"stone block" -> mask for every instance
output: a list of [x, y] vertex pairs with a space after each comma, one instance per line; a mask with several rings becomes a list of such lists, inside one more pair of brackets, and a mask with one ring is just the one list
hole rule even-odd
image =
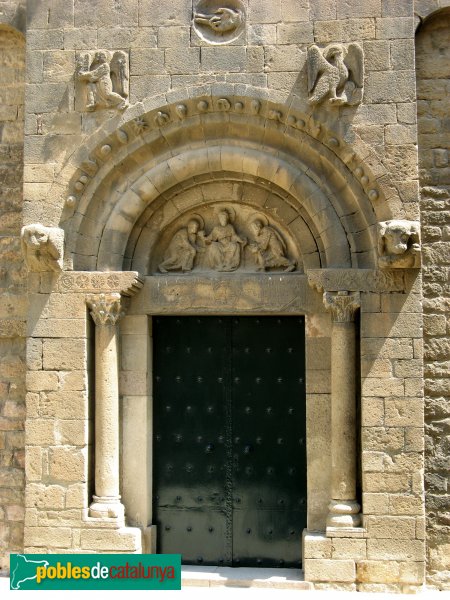
[[396, 40], [400, 38], [409, 38], [413, 39], [414, 35], [414, 19], [412, 15], [409, 17], [387, 17], [376, 19], [376, 37], [379, 39], [391, 39]]
[[87, 460], [86, 451], [81, 450], [68, 447], [53, 447], [49, 453], [49, 471], [50, 477], [57, 481], [72, 482], [85, 482], [87, 479]]
[[382, 17], [411, 17], [413, 12], [413, 7], [411, 4], [410, 0], [382, 0]]
[[364, 488], [367, 492], [384, 493], [382, 492], [395, 493], [410, 493], [411, 489], [411, 477], [409, 474], [397, 473], [363, 473]]
[[425, 561], [425, 546], [424, 542], [420, 540], [390, 539], [367, 539], [367, 545], [368, 559], [379, 560], [416, 561]]
[[54, 429], [54, 425], [52, 421], [45, 419], [34, 419], [32, 420], [28, 419], [25, 424], [26, 442], [28, 445], [43, 446], [51, 445], [55, 442]]
[[313, 25], [312, 23], [300, 23], [297, 22], [293, 23], [285, 23], [277, 25], [277, 44], [306, 44], [314, 42]]
[[62, 420], [64, 421], [57, 420], [55, 423], [55, 437], [59, 444], [63, 445], [84, 446], [89, 442], [88, 429], [89, 422], [86, 420]]
[[389, 511], [389, 500], [390, 496], [385, 493], [363, 493], [363, 514], [368, 515], [372, 514], [383, 515], [387, 514]]
[[332, 559], [352, 559], [356, 561], [366, 559], [367, 553], [366, 547], [368, 542], [364, 539], [332, 538]]
[[88, 401], [86, 392], [82, 391], [57, 391], [55, 392], [41, 393], [38, 404], [38, 416], [45, 416], [50, 418], [71, 419], [86, 419], [88, 416]]
[[420, 496], [404, 495], [399, 495], [391, 494], [389, 497], [389, 513], [397, 515], [418, 515], [422, 514], [423, 508], [423, 500]]
[[355, 560], [315, 559], [306, 559], [303, 566], [304, 570], [305, 580], [315, 582], [325, 582], [329, 581], [334, 582], [354, 582], [356, 575]]
[[140, 529], [134, 528], [125, 528], [116, 530], [94, 529], [86, 529], [81, 531], [81, 550], [93, 550], [103, 552], [139, 552], [141, 547], [141, 533]]
[[391, 67], [395, 70], [405, 70], [414, 69], [415, 65], [415, 53], [414, 38], [406, 39], [394, 40], [390, 42], [390, 61]]
[[164, 69], [164, 50], [149, 48], [144, 48], [142, 49], [132, 49], [130, 55], [130, 73], [132, 76], [137, 75], [159, 75], [163, 73]]
[[59, 384], [58, 373], [51, 371], [29, 371], [26, 375], [26, 385], [27, 391], [35, 392], [46, 391], [55, 391], [59, 388]]
[[103, 28], [98, 30], [98, 47], [113, 50], [122, 49], [126, 51], [130, 49], [156, 48], [157, 44], [157, 28], [153, 27], [115, 27], [111, 28]]
[[149, 367], [148, 344], [148, 336], [144, 335], [123, 335], [121, 338], [121, 352], [122, 360], [121, 364], [124, 371], [139, 371], [147, 374]]
[[[64, 29], [64, 48], [68, 50], [85, 50], [89, 51], [97, 47], [97, 29], [92, 28], [74, 29]], [[49, 48], [42, 48], [45, 50]]]
[[349, 42], [357, 40], [375, 39], [375, 19], [356, 18], [354, 19], [348, 19], [324, 21], [316, 21], [314, 25], [315, 43], [325, 44], [331, 42]]
[[362, 391], [363, 395], [371, 396], [386, 397], [394, 396], [399, 397], [403, 397], [405, 394], [403, 379], [399, 378], [369, 378], [367, 377], [362, 380]]
[[370, 516], [365, 519], [365, 523], [369, 538], [379, 538], [400, 540], [401, 539], [415, 539], [416, 521], [414, 517], [402, 517], [378, 516]]
[[130, 26], [138, 26], [138, 8], [137, 3], [132, 0], [124, 0], [118, 3], [113, 0], [96, 0], [95, 10], [92, 10], [92, 5], [89, 0], [74, 0], [74, 25], [79, 28], [95, 26], [99, 28], [105, 27]]
[[369, 71], [385, 71], [390, 59], [390, 48], [389, 41], [385, 40], [367, 40], [364, 42], [365, 64], [365, 68]]
[[29, 446], [26, 450], [25, 455], [25, 470], [27, 481], [31, 482], [34, 481], [38, 481], [42, 479], [42, 468], [43, 452], [42, 448], [38, 447]]
[[385, 425], [388, 427], [419, 427], [423, 426], [424, 416], [424, 405], [423, 400], [419, 398], [420, 399], [385, 399]]
[[277, 25], [273, 24], [250, 24], [248, 30], [248, 43], [252, 45], [267, 46], [276, 44], [277, 40]]
[[[244, 47], [236, 46], [219, 46], [217, 47], [203, 47], [201, 50], [201, 70], [206, 71], [219, 73], [224, 72], [242, 72], [246, 70], [247, 60], [246, 50]], [[184, 71], [177, 70], [179, 73]]]
[[139, 5], [139, 26], [151, 26], [155, 27], [168, 26], [189, 26], [192, 16], [192, 0], [180, 0], [172, 3], [161, 3], [160, 0], [140, 0]]
[[336, 8], [337, 8], [337, 19], [381, 17], [381, 0], [366, 0], [363, 2], [356, 0], [337, 0]]
[[299, 73], [305, 64], [306, 60], [306, 52], [296, 45], [292, 44], [281, 47], [267, 47], [265, 57], [265, 69], [272, 72], [285, 71], [292, 72]]
[[386, 584], [395, 583], [402, 583], [421, 584], [424, 580], [424, 562], [406, 562], [390, 560], [368, 560], [357, 563], [357, 581], [367, 583], [371, 583], [382, 582]]
[[25, 505], [27, 508], [50, 509], [60, 509], [64, 508], [65, 494], [65, 490], [62, 486], [56, 485], [48, 485], [33, 483], [28, 483], [25, 494]]
[[148, 97], [161, 93], [166, 93], [170, 86], [171, 83], [170, 76], [166, 75], [148, 75], [144, 76], [134, 76], [130, 78], [130, 102], [139, 102]]
[[281, 0], [274, 0], [269, 3], [263, 2], [256, 0], [249, 0], [249, 21], [252, 23], [278, 23], [283, 20], [281, 5]]
[[422, 331], [422, 318], [420, 314], [414, 313], [386, 313], [381, 316], [374, 314], [367, 314], [362, 316], [361, 321], [361, 335], [366, 338], [375, 337], [385, 337], [389, 338], [402, 337], [420, 338]]
[[87, 508], [87, 488], [86, 484], [76, 483], [78, 484], [69, 485], [66, 492], [66, 500], [65, 504], [66, 508]]
[[167, 26], [158, 28], [158, 35], [157, 39], [159, 48], [175, 48], [180, 47], [187, 48], [190, 43], [190, 27], [174, 26]]
[[83, 339], [44, 339], [43, 344], [43, 367], [47, 370], [79, 370], [85, 368], [87, 357], [87, 340]]
[[64, 33], [62, 29], [48, 29], [44, 30], [40, 29], [27, 29], [27, 45], [30, 50], [41, 50], [62, 49], [64, 46]]
[[327, 538], [325, 535], [316, 533], [308, 533], [303, 537], [304, 553], [304, 559], [331, 559], [332, 547], [332, 542], [331, 538]]
[[119, 384], [120, 394], [130, 396], [142, 396], [147, 394], [148, 391], [147, 372], [129, 371], [121, 371], [119, 379]]
[[365, 102], [369, 103], [410, 102], [414, 101], [415, 97], [414, 87], [415, 83], [414, 71], [409, 71], [398, 72], [380, 71], [376, 71], [368, 73], [364, 96]]
[[417, 129], [415, 125], [408, 125], [398, 124], [396, 125], [387, 125], [385, 129], [385, 139], [387, 144], [401, 145], [406, 144], [412, 144], [416, 143], [417, 137]]
[[87, 334], [86, 327], [87, 319], [46, 319], [42, 318], [35, 322], [28, 322], [27, 331], [28, 336], [47, 338], [85, 338]]
[[72, 541], [72, 532], [71, 528], [65, 527], [27, 527], [25, 530], [24, 545], [27, 546], [57, 548], [70, 548]]

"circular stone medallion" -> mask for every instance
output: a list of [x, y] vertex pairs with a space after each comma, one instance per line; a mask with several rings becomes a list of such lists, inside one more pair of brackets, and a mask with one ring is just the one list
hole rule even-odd
[[241, 0], [199, 0], [194, 9], [192, 22], [194, 30], [201, 39], [212, 44], [225, 44], [230, 43], [237, 39], [242, 33], [245, 27], [245, 9]]

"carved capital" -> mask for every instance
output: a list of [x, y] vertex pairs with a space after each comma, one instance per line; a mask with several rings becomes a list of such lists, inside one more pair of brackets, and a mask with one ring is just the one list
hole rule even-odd
[[89, 294], [86, 298], [87, 305], [90, 309], [90, 313], [96, 325], [96, 326], [115, 325], [124, 314], [121, 305], [121, 295], [118, 293], [101, 294]]
[[359, 292], [354, 293], [342, 292], [335, 293], [325, 292], [323, 295], [323, 299], [325, 307], [332, 315], [333, 322], [350, 322], [354, 321], [354, 316], [356, 311], [360, 306], [360, 296]]

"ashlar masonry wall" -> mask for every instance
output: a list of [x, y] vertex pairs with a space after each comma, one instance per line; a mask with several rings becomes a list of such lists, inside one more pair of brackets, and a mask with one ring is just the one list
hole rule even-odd
[[9, 568], [9, 552], [20, 551], [23, 547], [24, 489], [24, 429], [25, 407], [25, 345], [27, 302], [27, 279], [20, 246], [20, 231], [22, 223], [23, 197], [22, 193], [23, 175], [23, 140], [25, 69], [25, 43], [23, 35], [7, 25], [0, 25], [0, 245], [0, 574]]

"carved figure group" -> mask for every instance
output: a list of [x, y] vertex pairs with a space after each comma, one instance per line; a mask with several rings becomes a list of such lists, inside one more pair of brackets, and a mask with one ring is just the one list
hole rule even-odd
[[25, 262], [29, 271], [34, 272], [39, 272], [52, 271], [57, 272], [63, 270], [64, 233], [62, 229], [51, 227], [46, 227], [40, 224], [31, 224], [23, 227], [21, 231], [21, 244]]
[[241, 236], [237, 233], [233, 223], [235, 217], [234, 208], [227, 206], [218, 208], [216, 212], [218, 224], [214, 226], [209, 235], [205, 235], [203, 219], [198, 215], [194, 215], [184, 228], [178, 230], [172, 238], [158, 268], [160, 272], [176, 271], [189, 272], [194, 268], [195, 261], [198, 254], [203, 254], [206, 265], [210, 269], [222, 272], [231, 272], [237, 270], [241, 265], [244, 248], [248, 245], [249, 251], [253, 255], [256, 265], [256, 270], [263, 271], [270, 269], [282, 269], [287, 272], [295, 270], [297, 264], [286, 257], [287, 248], [284, 239], [274, 228], [270, 226], [266, 217], [261, 214], [255, 215], [250, 224], [250, 229], [255, 237], [249, 245], [247, 238]]
[[122, 110], [128, 106], [129, 80], [128, 55], [122, 51], [116, 51], [110, 60], [107, 51], [97, 51], [94, 57], [94, 61], [90, 62], [90, 57], [87, 53], [79, 59], [77, 66], [77, 76], [80, 81], [86, 82], [87, 88], [86, 110], [93, 111], [97, 108], [104, 107], [112, 107]]
[[362, 48], [356, 43], [347, 44], [332, 44], [321, 50], [317, 45], [312, 45], [308, 50], [307, 60], [309, 104], [317, 104], [328, 98], [329, 104], [340, 105], [346, 104], [351, 105], [359, 104], [362, 98], [364, 79], [364, 65]]
[[378, 246], [379, 256], [378, 263], [381, 268], [415, 268], [420, 267], [420, 256], [421, 252], [420, 239], [420, 223], [414, 221], [394, 220], [379, 223], [379, 233]]

